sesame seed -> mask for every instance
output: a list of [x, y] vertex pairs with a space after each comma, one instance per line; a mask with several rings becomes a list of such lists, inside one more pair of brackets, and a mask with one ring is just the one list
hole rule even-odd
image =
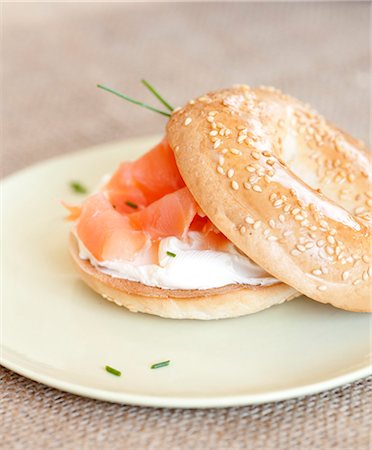
[[283, 209], [285, 213], [286, 212], [289, 212], [291, 208], [291, 206], [289, 205], [285, 205]]
[[269, 225], [271, 228], [275, 228], [275, 221], [272, 219], [269, 220]]
[[326, 267], [322, 267], [321, 269], [323, 273], [324, 274], [328, 274], [329, 272], [329, 271]]
[[261, 221], [256, 221], [253, 226], [254, 229], [256, 230], [260, 228], [262, 223]]
[[324, 220], [320, 220], [320, 222], [319, 222], [322, 227], [326, 228], [328, 227], [328, 223]]
[[186, 118], [186, 119], [184, 123], [185, 126], [187, 126], [192, 122], [192, 118], [190, 117]]
[[271, 159], [267, 159], [266, 161], [266, 165], [267, 164], [271, 166], [274, 165], [275, 161]]
[[210, 136], [217, 136], [218, 134], [217, 130], [213, 130], [209, 132]]
[[238, 181], [237, 183], [234, 179], [231, 183], [231, 187], [235, 190], [238, 190], [239, 188], [239, 186]]
[[230, 168], [227, 172], [227, 176], [228, 178], [232, 178], [233, 177], [235, 172], [233, 168]]
[[254, 159], [258, 160], [260, 159], [260, 155], [259, 153], [254, 151], [254, 152], [251, 153], [251, 155]]
[[321, 286], [318, 286], [318, 290], [323, 292], [327, 290], [327, 286], [323, 285], [319, 285]]
[[312, 242], [308, 242], [305, 244], [305, 248], [308, 249], [313, 248], [314, 244]]
[[249, 224], [254, 224], [255, 221], [254, 220], [251, 216], [247, 216], [245, 219], [245, 222]]
[[304, 217], [302, 215], [298, 214], [295, 216], [295, 220], [298, 221], [303, 221], [304, 219]]
[[364, 206], [359, 207], [355, 208], [354, 212], [356, 215], [360, 214], [365, 211], [365, 210]]
[[306, 249], [303, 245], [299, 244], [297, 246], [296, 244], [296, 248], [301, 252], [304, 252]]
[[368, 263], [369, 263], [369, 256], [367, 255], [363, 255], [362, 258], [363, 262]]
[[277, 194], [276, 193], [272, 193], [269, 198], [269, 199], [272, 203], [277, 197]]
[[329, 255], [333, 255], [334, 254], [334, 250], [333, 247], [329, 246], [326, 246], [326, 251]]
[[228, 150], [229, 149], [225, 148], [221, 150], [221, 153], [224, 154], [228, 153]]
[[246, 227], [245, 226], [241, 226], [240, 229], [240, 233], [243, 234], [246, 232]]
[[271, 183], [271, 178], [267, 175], [266, 174], [264, 178], [265, 180], [268, 184]]
[[251, 188], [251, 184], [247, 182], [244, 182], [243, 185], [245, 189], [249, 190]]
[[272, 153], [268, 151], [264, 151], [262, 154], [266, 157], [268, 157], [272, 156]]
[[333, 236], [329, 236], [328, 235], [327, 240], [330, 244], [335, 244], [335, 240]]
[[210, 116], [208, 116], [207, 119], [207, 121], [211, 123], [214, 122], [214, 117]]
[[278, 207], [282, 206], [283, 202], [283, 200], [282, 199], [278, 199], [274, 201], [273, 205], [274, 207]]
[[259, 186], [258, 185], [254, 185], [252, 189], [256, 192], [262, 192], [262, 188]]
[[285, 221], [285, 216], [282, 214], [280, 214], [279, 217], [279, 221], [282, 223], [286, 222]]
[[246, 170], [251, 173], [254, 173], [256, 170], [257, 169], [252, 166], [248, 165], [247, 167], [246, 165]]
[[224, 168], [218, 165], [217, 168], [217, 172], [220, 174], [224, 175], [225, 173], [224, 169], [222, 169]]
[[299, 256], [301, 254], [298, 250], [294, 249], [291, 251], [291, 254], [294, 256]]
[[270, 230], [269, 229], [265, 229], [263, 233], [263, 234], [266, 238], [270, 233]]
[[221, 140], [219, 139], [217, 139], [214, 143], [214, 149], [217, 149], [221, 144]]
[[313, 274], [317, 276], [322, 275], [322, 271], [320, 269], [316, 269], [312, 271], [312, 275]]
[[295, 215], [299, 214], [301, 210], [299, 209], [301, 208], [294, 208], [291, 212], [291, 214]]
[[336, 234], [336, 230], [335, 229], [331, 229], [329, 232], [331, 236], [334, 236]]
[[353, 173], [349, 173], [351, 174], [348, 174], [347, 178], [349, 182], [354, 182], [356, 178], [354, 174]]
[[242, 154], [240, 150], [239, 152], [239, 150], [235, 148], [232, 148], [231, 147], [230, 152], [235, 155], [240, 155]]
[[214, 116], [218, 114], [218, 112], [216, 111], [211, 111], [208, 113], [210, 116]]
[[372, 276], [372, 266], [370, 266], [367, 271], [368, 274], [371, 278]]
[[267, 239], [270, 241], [276, 241], [279, 239], [275, 236], [269, 236]]
[[250, 176], [248, 180], [249, 180], [249, 182], [253, 184], [254, 183], [257, 181], [258, 181], [259, 178], [255, 175], [251, 175], [253, 176]]
[[369, 277], [368, 273], [366, 272], [364, 272], [362, 278], [364, 281], [367, 281]]
[[363, 281], [360, 279], [356, 279], [353, 283], [353, 285], [357, 285], [361, 283]]
[[287, 230], [283, 232], [283, 236], [286, 237], [292, 234], [292, 231], [291, 230]]

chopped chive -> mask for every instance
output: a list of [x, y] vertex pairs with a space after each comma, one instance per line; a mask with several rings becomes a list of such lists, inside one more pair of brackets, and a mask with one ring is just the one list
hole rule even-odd
[[173, 111], [174, 108], [157, 92], [155, 88], [151, 85], [146, 80], [142, 79], [141, 81], [151, 93], [155, 95], [155, 96], [165, 107], [171, 111]]
[[119, 92], [105, 86], [98, 84], [97, 83], [97, 87], [120, 97], [130, 102], [138, 105], [168, 117], [172, 116], [168, 112], [162, 111], [156, 108], [144, 103], [137, 100], [135, 100]]
[[130, 201], [127, 201], [124, 203], [132, 208], [137, 209], [138, 207], [138, 205]]
[[164, 361], [151, 365], [151, 369], [155, 369], [167, 366], [170, 364], [170, 360], [166, 360], [168, 361]]
[[171, 257], [176, 257], [176, 254], [172, 252], [168, 251], [167, 250], [166, 254]]
[[71, 181], [70, 184], [71, 189], [78, 193], [82, 193], [83, 194], [88, 192], [87, 188], [85, 187], [80, 183], [76, 181]]
[[105, 369], [106, 371], [116, 376], [121, 376], [121, 371], [118, 370], [111, 367], [107, 365], [106, 364]]

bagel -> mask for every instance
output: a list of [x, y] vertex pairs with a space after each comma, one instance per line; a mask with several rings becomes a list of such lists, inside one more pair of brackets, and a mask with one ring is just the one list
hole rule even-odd
[[133, 312], [140, 312], [160, 316], [165, 318], [182, 319], [195, 319], [204, 320], [230, 318], [258, 312], [272, 306], [298, 297], [299, 293], [294, 289], [280, 282], [269, 286], [248, 286], [230, 285], [220, 289], [190, 290], [178, 290], [162, 289], [145, 285], [141, 283], [112, 277], [103, 273], [91, 265], [89, 261], [80, 259], [76, 237], [71, 233], [69, 247], [75, 267], [83, 281], [92, 289], [106, 299], [126, 308]]
[[228, 89], [215, 91], [193, 100], [173, 113], [167, 125], [167, 139], [174, 152], [177, 165], [186, 184], [200, 207], [217, 228], [244, 253], [273, 276], [314, 300], [350, 311], [371, 311], [371, 281], [372, 273], [371, 258], [370, 225], [372, 200], [370, 158], [363, 144], [331, 124], [307, 105], [272, 88], [261, 87], [253, 90], [244, 84]]

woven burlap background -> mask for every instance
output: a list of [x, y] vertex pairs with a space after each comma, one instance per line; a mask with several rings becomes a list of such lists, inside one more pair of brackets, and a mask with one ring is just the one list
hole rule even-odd
[[[333, 3], [73, 3], [6, 4], [3, 8], [3, 80], [2, 85], [3, 147], [2, 170], [5, 175], [48, 157], [106, 141], [158, 132], [164, 127], [164, 119], [96, 89], [94, 84], [101, 82], [116, 87], [137, 98], [154, 102], [138, 82], [143, 76], [153, 82], [170, 102], [176, 105], [204, 91], [241, 82], [252, 85], [271, 84], [313, 104], [330, 119], [363, 140], [369, 139], [369, 3]], [[340, 448], [361, 450], [370, 448], [371, 398], [371, 380], [363, 380], [323, 394], [271, 404], [216, 410], [170, 410], [123, 406], [80, 398], [32, 382], [5, 369], [1, 369], [0, 447], [6, 449], [119, 449], [130, 450], [153, 449], [314, 449]]]

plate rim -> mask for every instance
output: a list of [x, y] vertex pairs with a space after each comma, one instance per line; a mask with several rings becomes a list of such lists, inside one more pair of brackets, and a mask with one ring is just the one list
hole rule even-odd
[[[289, 388], [258, 393], [229, 395], [195, 396], [184, 397], [180, 396], [158, 396], [126, 393], [122, 391], [114, 391], [91, 387], [65, 380], [57, 376], [53, 376], [22, 366], [12, 354], [12, 350], [5, 348], [0, 341], [0, 364], [10, 370], [31, 380], [62, 391], [87, 398], [115, 403], [137, 406], [154, 407], [203, 409], [208, 408], [219, 408], [250, 405], [281, 401], [304, 396], [312, 395], [344, 385], [372, 375], [372, 364], [350, 371], [341, 375], [312, 383]], [[160, 133], [121, 139], [101, 143], [74, 151], [60, 154], [38, 161], [31, 165], [10, 173], [0, 179], [1, 199], [5, 185], [30, 171], [51, 163], [55, 163], [66, 158], [77, 157], [85, 153], [100, 151], [100, 148], [117, 146], [123, 144], [137, 143], [160, 139]], [[4, 352], [9, 354], [4, 357]]]
[[[216, 396], [193, 396], [187, 397], [172, 396], [168, 397], [125, 393], [125, 392], [110, 391], [102, 389], [89, 387], [76, 383], [67, 382], [62, 379], [44, 374], [21, 366], [10, 357], [6, 358], [0, 357], [0, 364], [12, 371], [31, 380], [62, 391], [87, 398], [121, 404], [159, 408], [179, 408], [196, 409], [219, 408], [245, 406], [287, 400], [294, 398], [312, 395], [339, 387], [372, 375], [372, 367], [371, 365], [325, 380], [292, 388], [270, 391], [265, 393]], [[2, 352], [6, 349], [2, 348]]]

